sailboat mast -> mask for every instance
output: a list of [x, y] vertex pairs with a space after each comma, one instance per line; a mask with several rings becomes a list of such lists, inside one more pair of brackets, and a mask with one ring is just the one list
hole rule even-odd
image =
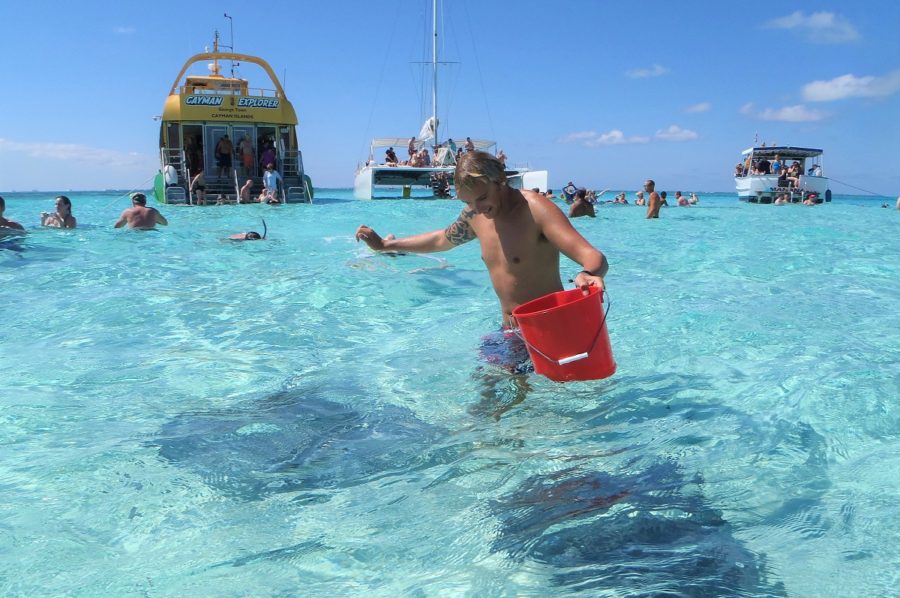
[[432, 100], [432, 115], [434, 131], [434, 143], [436, 146], [439, 142], [438, 131], [437, 106], [437, 96], [438, 92], [437, 83], [438, 47], [437, 12], [437, 0], [433, 0], [433, 52], [432, 69], [433, 73]]

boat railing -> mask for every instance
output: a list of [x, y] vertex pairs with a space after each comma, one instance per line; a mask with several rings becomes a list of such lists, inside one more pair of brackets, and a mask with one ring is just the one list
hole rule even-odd
[[297, 177], [303, 174], [302, 156], [298, 150], [285, 150], [282, 154], [281, 158], [282, 170], [282, 175], [286, 177]]
[[[194, 85], [183, 85], [178, 87], [180, 95], [185, 95], [242, 96], [241, 89], [215, 88], [205, 88]], [[246, 95], [252, 97], [266, 97], [277, 98], [281, 97], [277, 90], [265, 88], [248, 88]]]

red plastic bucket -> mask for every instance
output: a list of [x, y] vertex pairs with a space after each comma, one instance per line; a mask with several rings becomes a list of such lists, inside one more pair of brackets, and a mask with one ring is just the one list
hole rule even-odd
[[587, 296], [580, 288], [552, 293], [521, 305], [512, 312], [533, 363], [536, 372], [556, 381], [589, 380], [607, 378], [616, 371], [606, 324], [606, 314], [603, 309], [602, 293], [597, 287], [589, 287]]

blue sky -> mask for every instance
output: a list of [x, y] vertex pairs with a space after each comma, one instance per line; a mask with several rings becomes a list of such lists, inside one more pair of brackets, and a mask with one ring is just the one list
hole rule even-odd
[[[889, 1], [800, 3], [537, 1], [453, 0], [444, 6], [443, 58], [454, 63], [441, 69], [441, 123], [452, 137], [495, 138], [513, 163], [549, 169], [551, 186], [559, 188], [568, 180], [593, 188], [636, 189], [645, 178], [654, 178], [660, 188], [690, 191], [732, 191], [731, 173], [741, 151], [755, 140], [825, 149], [824, 166], [836, 193], [855, 193], [843, 183], [893, 197], [900, 192], [900, 41], [900, 3]], [[371, 137], [408, 136], [417, 133], [426, 115], [419, 61], [428, 59], [430, 23], [428, 0], [239, 3], [195, 2], [36, 2], [0, 5], [4, 93], [0, 95], [0, 191], [147, 188], [157, 168], [158, 122], [166, 93], [186, 59], [210, 45], [215, 28], [228, 45], [233, 24], [235, 50], [264, 57], [281, 76], [300, 119], [300, 135], [306, 168], [317, 187], [351, 187], [356, 164], [365, 159]]]

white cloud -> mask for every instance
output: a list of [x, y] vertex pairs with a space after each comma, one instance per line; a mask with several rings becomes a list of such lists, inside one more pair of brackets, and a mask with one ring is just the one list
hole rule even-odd
[[808, 41], [818, 43], [842, 43], [854, 41], [859, 38], [859, 34], [853, 25], [840, 16], [829, 12], [816, 12], [807, 16], [801, 11], [796, 11], [789, 15], [771, 20], [765, 25], [770, 28], [792, 30], [802, 34]]
[[123, 26], [118, 26], [113, 29], [114, 33], [122, 35], [130, 35], [136, 32], [133, 27]]
[[660, 76], [669, 72], [670, 70], [658, 64], [654, 64], [651, 68], [638, 69], [634, 69], [626, 72], [626, 76], [633, 79], [653, 77]]
[[627, 144], [646, 143], [650, 141], [649, 137], [639, 136], [626, 137], [622, 131], [617, 129], [613, 129], [605, 133], [599, 133], [592, 131], [579, 132], [570, 134], [560, 139], [560, 143], [578, 143], [587, 147], [594, 147], [604, 145], [616, 145]]
[[858, 77], [851, 74], [843, 75], [828, 81], [814, 81], [802, 87], [804, 100], [820, 102], [838, 100], [850, 97], [887, 97], [900, 91], [900, 69], [881, 77], [871, 76]]
[[800, 105], [788, 106], [776, 109], [768, 108], [756, 115], [758, 119], [770, 121], [799, 122], [812, 122], [822, 120], [827, 115], [823, 112], [818, 110], [810, 109], [801, 104]]
[[703, 102], [689, 106], [685, 110], [685, 112], [690, 113], [700, 113], [707, 112], [712, 108], [711, 103], [707, 102]]
[[672, 125], [665, 129], [661, 129], [656, 132], [655, 137], [657, 139], [668, 141], [685, 141], [699, 138], [696, 132], [679, 127], [675, 125]]
[[13, 153], [45, 160], [49, 159], [54, 160], [78, 162], [95, 165], [101, 164], [107, 167], [120, 167], [147, 164], [147, 156], [134, 153], [127, 153], [75, 144], [44, 142], [19, 142], [0, 138], [0, 153]]
[[752, 115], [754, 111], [754, 105], [751, 101], [742, 106], [739, 110], [740, 113], [744, 115]]

